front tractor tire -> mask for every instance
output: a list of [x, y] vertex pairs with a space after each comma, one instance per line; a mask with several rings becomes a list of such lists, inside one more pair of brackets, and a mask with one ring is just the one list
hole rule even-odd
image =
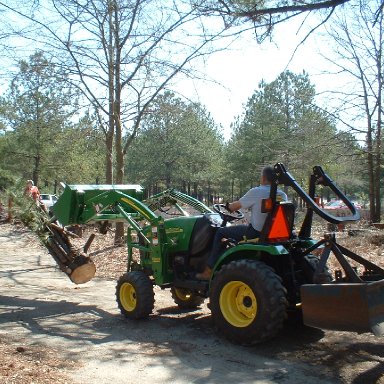
[[148, 317], [152, 313], [154, 306], [154, 294], [152, 282], [144, 272], [140, 271], [131, 271], [121, 276], [117, 283], [116, 290], [116, 299], [121, 313], [126, 317], [130, 319], [140, 319]]
[[181, 309], [194, 309], [198, 308], [204, 301], [206, 299], [202, 297], [195, 294], [188, 289], [182, 288], [172, 287], [171, 290], [171, 294], [174, 301]]
[[280, 277], [268, 266], [262, 262], [249, 260], [231, 261], [220, 269], [214, 276], [210, 298], [212, 317], [216, 328], [232, 342], [244, 345], [253, 345], [272, 338], [282, 327], [286, 316], [287, 306], [286, 291], [282, 284]]

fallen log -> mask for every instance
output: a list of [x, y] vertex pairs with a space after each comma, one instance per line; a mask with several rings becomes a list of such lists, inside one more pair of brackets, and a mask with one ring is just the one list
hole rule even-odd
[[93, 233], [85, 244], [82, 249], [77, 248], [71, 243], [70, 238], [78, 238], [78, 236], [67, 230], [56, 222], [49, 218], [47, 212], [40, 208], [43, 217], [39, 232], [39, 236], [45, 246], [60, 268], [70, 279], [74, 284], [82, 284], [91, 280], [94, 276], [96, 271], [96, 267], [94, 263], [87, 253], [95, 236]]

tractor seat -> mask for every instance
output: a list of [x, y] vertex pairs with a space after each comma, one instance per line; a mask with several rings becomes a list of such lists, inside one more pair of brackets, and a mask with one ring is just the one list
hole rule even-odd
[[215, 229], [212, 226], [210, 221], [204, 216], [197, 219], [192, 232], [189, 247], [189, 257], [198, 257], [205, 251], [211, 247]]
[[265, 242], [282, 242], [290, 240], [293, 236], [294, 219], [295, 211], [295, 207], [293, 203], [289, 202], [276, 202], [276, 203], [269, 215], [268, 215], [264, 224], [262, 232], [260, 237], [249, 239], [244, 238], [244, 240], [239, 241], [238, 244]]

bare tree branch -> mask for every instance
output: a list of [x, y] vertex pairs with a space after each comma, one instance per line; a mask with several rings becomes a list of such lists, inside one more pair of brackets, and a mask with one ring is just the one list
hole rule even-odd
[[294, 1], [290, 4], [273, 7], [262, 7], [266, 4], [263, 2], [259, 5], [256, 1], [254, 6], [250, 5], [245, 5], [241, 6], [235, 3], [237, 2], [218, 1], [219, 6], [202, 4], [201, 8], [204, 13], [216, 13], [225, 16], [240, 19], [242, 18], [248, 20], [259, 23], [262, 18], [267, 16], [272, 17], [275, 15], [294, 14], [299, 14], [323, 9], [334, 8], [349, 2], [351, 0], [328, 0], [326, 1], [307, 2], [303, 1], [298, 4]]

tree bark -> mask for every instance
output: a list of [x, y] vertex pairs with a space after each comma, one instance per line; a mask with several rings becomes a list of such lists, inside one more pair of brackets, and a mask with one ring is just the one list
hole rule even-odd
[[[382, 146], [381, 144], [382, 140], [381, 136], [382, 114], [382, 88], [383, 84], [382, 78], [383, 74], [382, 55], [382, 45], [380, 44], [377, 51], [377, 74], [378, 78], [377, 91], [377, 125], [375, 138], [376, 142], [375, 155], [376, 153], [375, 174], [375, 202], [376, 212], [374, 222], [380, 222], [381, 218], [381, 160]], [[383, 39], [383, 30], [382, 28], [383, 16], [381, 11], [380, 18], [376, 20], [380, 25], [380, 34], [379, 41], [381, 42]]]
[[112, 133], [109, 125], [108, 133], [107, 131], [105, 142], [106, 146], [106, 152], [105, 154], [106, 158], [105, 171], [106, 183], [108, 184], [112, 184], [113, 182], [113, 130]]

